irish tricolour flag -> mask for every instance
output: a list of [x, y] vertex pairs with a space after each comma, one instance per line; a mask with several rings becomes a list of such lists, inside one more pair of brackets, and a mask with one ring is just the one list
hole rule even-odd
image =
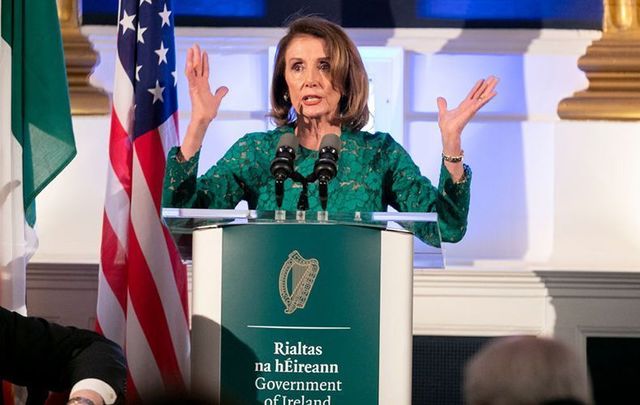
[[34, 229], [36, 219], [35, 212], [35, 198], [72, 159], [76, 153], [72, 129], [68, 91], [62, 45], [55, 0], [0, 0], [0, 253], [0, 306], [24, 312], [25, 298], [25, 274], [26, 264], [37, 244]]

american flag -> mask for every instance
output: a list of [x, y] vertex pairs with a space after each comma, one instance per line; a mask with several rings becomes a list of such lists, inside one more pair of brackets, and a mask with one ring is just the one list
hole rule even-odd
[[158, 397], [167, 392], [182, 391], [189, 386], [189, 338], [186, 270], [168, 231], [160, 218], [162, 186], [168, 149], [178, 143], [174, 26], [171, 0], [121, 0], [119, 7], [116, 65], [109, 151], [108, 183], [104, 209], [97, 314], [97, 330], [125, 347], [128, 365], [127, 401], [137, 403]]

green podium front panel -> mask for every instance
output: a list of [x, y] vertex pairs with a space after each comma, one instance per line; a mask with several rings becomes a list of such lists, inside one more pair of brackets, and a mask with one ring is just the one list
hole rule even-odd
[[380, 313], [380, 230], [363, 227], [304, 224], [233, 226], [224, 228], [222, 252], [220, 395], [222, 399], [243, 404], [253, 403], [302, 405], [319, 404], [378, 404]]

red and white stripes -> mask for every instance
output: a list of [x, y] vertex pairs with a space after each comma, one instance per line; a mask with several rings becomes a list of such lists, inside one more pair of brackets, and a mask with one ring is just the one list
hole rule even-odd
[[186, 268], [181, 261], [176, 247], [160, 216], [163, 180], [168, 149], [178, 143], [177, 112], [173, 114], [156, 128], [134, 137], [133, 130], [135, 122], [134, 91], [132, 81], [118, 59], [116, 71], [109, 153], [108, 183], [104, 211], [98, 301], [98, 330], [124, 347], [128, 364], [128, 401], [135, 402], [156, 398], [164, 392], [187, 389], [189, 385], [190, 356]]

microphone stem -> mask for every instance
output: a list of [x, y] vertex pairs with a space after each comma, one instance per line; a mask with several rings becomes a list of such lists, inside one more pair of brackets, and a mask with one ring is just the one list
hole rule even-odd
[[301, 180], [302, 185], [302, 189], [299, 198], [297, 206], [298, 211], [304, 211], [308, 210], [309, 206], [308, 199], [308, 193], [307, 182], [305, 178], [302, 182]]
[[284, 193], [284, 180], [282, 179], [277, 178], [275, 182], [275, 187], [276, 201], [278, 209], [280, 209], [282, 205]]
[[319, 197], [323, 211], [327, 211], [326, 210], [328, 198], [328, 185], [326, 179], [321, 178], [319, 181], [319, 188], [318, 186], [319, 193]]

